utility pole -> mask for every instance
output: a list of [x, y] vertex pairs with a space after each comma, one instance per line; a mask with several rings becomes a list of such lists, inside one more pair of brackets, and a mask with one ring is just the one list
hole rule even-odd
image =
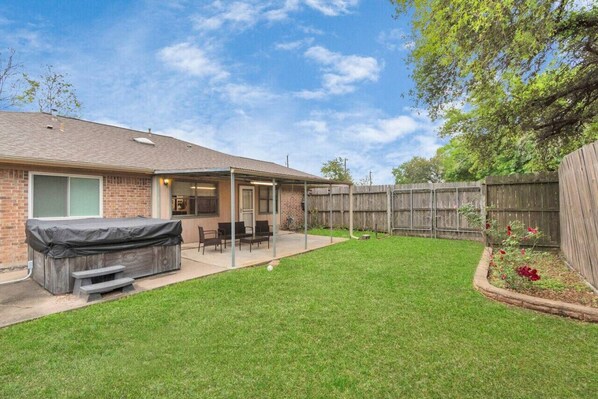
[[346, 176], [347, 173], [347, 158], [344, 158], [344, 170]]
[[288, 169], [289, 165], [289, 156], [287, 153], [286, 158], [286, 166]]
[[372, 186], [372, 172], [370, 169], [369, 174], [369, 181], [370, 181], [369, 185]]

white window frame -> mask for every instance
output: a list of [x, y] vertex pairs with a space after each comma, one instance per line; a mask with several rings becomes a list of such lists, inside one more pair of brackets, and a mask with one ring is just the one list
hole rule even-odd
[[[80, 178], [95, 179], [99, 180], [99, 215], [79, 216], [53, 217], [39, 217], [34, 219], [41, 220], [71, 220], [89, 218], [103, 218], [103, 176], [92, 175], [70, 174], [47, 172], [29, 171], [28, 192], [28, 218], [33, 220], [33, 212], [34, 176], [38, 175], [74, 178]], [[67, 187], [67, 209], [70, 209], [70, 181]]]

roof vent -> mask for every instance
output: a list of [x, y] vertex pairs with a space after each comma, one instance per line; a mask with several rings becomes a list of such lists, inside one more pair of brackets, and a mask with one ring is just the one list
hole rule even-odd
[[151, 145], [155, 146], [155, 143], [149, 139], [144, 137], [139, 137], [132, 139], [135, 141], [142, 144]]

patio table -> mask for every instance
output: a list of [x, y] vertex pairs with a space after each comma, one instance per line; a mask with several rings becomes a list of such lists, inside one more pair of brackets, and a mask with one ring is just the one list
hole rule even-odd
[[268, 249], [269, 247], [269, 236], [252, 236], [250, 237], [243, 237], [239, 239], [239, 250], [241, 250], [242, 244], [243, 243], [249, 244], [250, 246], [250, 253], [252, 250], [252, 245], [257, 243], [258, 245], [262, 242], [268, 241]]

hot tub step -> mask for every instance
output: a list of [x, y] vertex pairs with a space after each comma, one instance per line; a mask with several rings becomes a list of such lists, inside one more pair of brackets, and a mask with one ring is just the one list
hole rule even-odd
[[87, 296], [87, 301], [89, 302], [94, 300], [101, 299], [101, 294], [109, 292], [118, 289], [122, 289], [123, 292], [126, 292], [134, 290], [133, 283], [134, 283], [134, 279], [127, 277], [123, 277], [125, 278], [121, 278], [109, 281], [93, 284], [82, 286], [79, 289], [79, 294], [82, 296]]
[[73, 272], [71, 274], [73, 278], [78, 279], [90, 278], [114, 274], [121, 272], [125, 270], [125, 266], [121, 265], [112, 266], [89, 270]]
[[71, 275], [75, 280], [73, 291], [73, 295], [74, 294], [79, 296], [81, 287], [86, 286], [92, 285], [92, 279], [105, 276], [112, 276], [111, 280], [119, 279], [123, 277], [125, 268], [125, 266], [121, 265], [112, 266], [100, 268], [81, 271], [72, 272]]

